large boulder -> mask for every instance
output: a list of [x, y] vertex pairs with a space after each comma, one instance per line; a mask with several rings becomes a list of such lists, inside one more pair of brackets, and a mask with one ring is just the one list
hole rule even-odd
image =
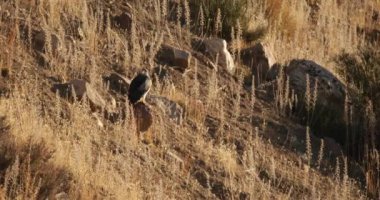
[[345, 85], [331, 72], [326, 68], [318, 64], [313, 61], [307, 60], [292, 60], [288, 66], [285, 71], [290, 80], [290, 84], [295, 91], [300, 94], [305, 94], [306, 90], [306, 74], [309, 74], [311, 86], [312, 88], [316, 79], [318, 80], [318, 102], [323, 106], [333, 106], [332, 104], [337, 105], [333, 107], [343, 107], [345, 99]]
[[[217, 64], [225, 68], [228, 72], [232, 74], [234, 73], [236, 69], [233, 58], [227, 48], [227, 43], [224, 39], [216, 38], [207, 38], [209, 39], [200, 40], [196, 40], [193, 42], [198, 49], [213, 61], [219, 63]], [[219, 59], [216, 61], [217, 57]]]
[[85, 97], [89, 102], [92, 109], [102, 109], [106, 108], [106, 102], [103, 98], [92, 86], [92, 85], [84, 80], [79, 79], [75, 79], [67, 83], [59, 84], [54, 84], [52, 88], [52, 91], [59, 94], [61, 97], [66, 98], [72, 101], [74, 100], [81, 101]]
[[[295, 115], [300, 119], [305, 122], [307, 121], [307, 115], [309, 115], [309, 123], [316, 133], [316, 135], [334, 138], [339, 143], [344, 144], [345, 140], [345, 134], [346, 126], [344, 120], [344, 108], [346, 95], [345, 86], [334, 74], [324, 67], [310, 60], [292, 60], [288, 66], [284, 68], [284, 72], [289, 80], [290, 88], [295, 91], [295, 93], [298, 97], [298, 102], [295, 111]], [[308, 73], [310, 82], [310, 95], [314, 98], [314, 89], [317, 81], [317, 99], [315, 104], [315, 108], [311, 110], [309, 114], [306, 109], [306, 103], [305, 99], [307, 83], [306, 77]], [[274, 70], [281, 71], [275, 68], [273, 69]]]
[[241, 52], [241, 58], [244, 65], [246, 65], [251, 68], [252, 72], [256, 79], [256, 84], [260, 84], [261, 83], [267, 79], [267, 74], [268, 72], [276, 62], [272, 49], [267, 44], [263, 43], [258, 43], [253, 46], [248, 48], [243, 49]]
[[168, 45], [164, 44], [165, 45], [162, 45], [156, 57], [159, 62], [159, 63], [171, 66], [175, 66], [178, 67], [183, 70], [189, 67], [191, 58], [191, 54], [187, 51]]
[[152, 105], [154, 105], [161, 109], [172, 121], [178, 125], [181, 125], [183, 120], [184, 112], [184, 110], [182, 106], [175, 102], [166, 98], [167, 97], [155, 96], [150, 96], [148, 97], [147, 98], [147, 102]]

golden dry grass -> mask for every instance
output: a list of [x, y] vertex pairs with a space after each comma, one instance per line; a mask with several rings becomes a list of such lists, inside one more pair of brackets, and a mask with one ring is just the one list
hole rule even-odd
[[[62, 191], [71, 199], [284, 199], [368, 199], [367, 193], [362, 184], [350, 178], [344, 159], [335, 152], [332, 157], [320, 156], [321, 167], [310, 166], [305, 151], [306, 142], [310, 145], [307, 151], [308, 155], [318, 155], [318, 139], [314, 138], [305, 141], [306, 129], [280, 116], [270, 103], [255, 96], [255, 105], [251, 107], [251, 94], [242, 87], [243, 77], [238, 80], [221, 70], [217, 72], [209, 68], [201, 61], [197, 64], [193, 62], [188, 72], [183, 74], [171, 69], [169, 78], [157, 82], [152, 90], [152, 94], [164, 96], [182, 105], [186, 111], [184, 122], [180, 127], [164, 117], [163, 113], [154, 108], [156, 118], [152, 130], [154, 143], [145, 146], [137, 137], [133, 116], [114, 124], [100, 117], [105, 126], [100, 128], [88, 105], [77, 102], [70, 104], [50, 91], [51, 77], [63, 81], [79, 78], [87, 80], [100, 90], [105, 90], [100, 77], [108, 72], [117, 71], [131, 77], [145, 65], [152, 69], [158, 65], [153, 57], [162, 43], [171, 43], [191, 50], [189, 42], [192, 35], [187, 27], [178, 27], [178, 22], [169, 20], [169, 15], [176, 15], [178, 11], [168, 10], [168, 0], [131, 1], [127, 2], [81, 0], [75, 1], [65, 0], [21, 1], [0, 1], [0, 67], [10, 69], [12, 75], [6, 81], [11, 90], [9, 97], [0, 97], [0, 195], [2, 199], [55, 199]], [[378, 3], [366, 3], [357, 5], [354, 1], [340, 4], [330, 0], [321, 3], [319, 25], [312, 25], [307, 21], [309, 14], [305, 4], [298, 1], [263, 0], [252, 6], [252, 27], [269, 26], [265, 40], [275, 48], [278, 61], [285, 62], [291, 58], [306, 58], [329, 64], [332, 57], [342, 50], [354, 51], [364, 42], [356, 33], [356, 26], [369, 26], [365, 10], [378, 8]], [[116, 27], [111, 23], [113, 14], [129, 11], [134, 16], [130, 31], [126, 31]], [[43, 30], [46, 43], [42, 52], [38, 52], [30, 37]], [[278, 127], [288, 129], [289, 145], [281, 144]], [[324, 149], [328, 153], [330, 146], [326, 145]], [[349, 9], [359, 5], [362, 9]], [[371, 184], [372, 190], [380, 189]], [[253, 115], [254, 122], [247, 120]], [[341, 164], [335, 166], [335, 159]]]

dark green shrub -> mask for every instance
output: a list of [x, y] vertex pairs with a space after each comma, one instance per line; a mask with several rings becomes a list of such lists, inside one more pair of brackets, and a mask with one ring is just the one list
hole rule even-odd
[[[380, 139], [375, 139], [380, 137], [379, 131], [375, 129], [380, 127], [378, 122], [374, 124], [369, 124], [370, 117], [380, 116], [380, 51], [378, 47], [374, 46], [366, 46], [365, 48], [361, 49], [359, 53], [355, 55], [351, 54], [343, 53], [337, 57], [336, 61], [338, 65], [337, 71], [341, 76], [345, 78], [350, 90], [355, 92], [351, 94], [353, 106], [357, 109], [356, 115], [362, 115], [360, 116], [354, 116], [357, 122], [357, 126], [361, 126], [363, 137], [371, 137], [369, 138], [364, 138], [363, 141], [367, 140], [371, 143], [369, 148], [379, 148]], [[374, 112], [374, 116], [369, 116], [369, 112]], [[368, 110], [368, 107], [371, 102], [371, 111]], [[367, 135], [371, 132], [372, 135]]]
[[367, 186], [369, 195], [374, 198], [379, 197], [380, 193], [376, 188], [380, 187], [379, 182], [375, 182], [380, 179], [380, 174], [376, 167], [377, 159], [370, 156], [374, 152], [380, 150], [380, 122], [379, 118], [380, 114], [380, 53], [379, 46], [368, 46], [364, 48], [356, 55], [344, 53], [338, 56], [336, 60], [339, 66], [337, 71], [345, 78], [350, 90], [354, 91], [351, 95], [353, 108], [355, 106], [355, 111], [350, 117], [353, 119], [354, 123], [350, 124], [349, 131], [357, 135], [357, 141], [353, 141], [350, 150], [352, 152], [357, 152], [357, 157], [361, 160], [365, 170], [368, 174]]
[[[248, 4], [248, 0], [190, 0], [189, 3], [192, 11], [192, 15], [195, 20], [194, 21], [196, 29], [198, 29], [194, 31], [199, 31], [200, 33], [212, 35], [216, 32], [214, 29], [217, 17], [218, 9], [220, 9], [221, 19], [221, 33], [219, 33], [219, 36], [225, 38], [230, 39], [231, 35], [231, 29], [235, 28], [237, 21], [239, 21], [243, 30], [247, 23], [246, 14]], [[200, 8], [203, 8], [204, 22], [203, 30], [198, 30], [202, 27], [201, 25]]]
[[337, 60], [340, 67], [337, 70], [342, 76], [346, 78], [348, 83], [350, 83], [360, 92], [361, 96], [367, 98], [372, 101], [379, 100], [380, 90], [380, 51], [374, 47], [368, 47], [361, 51], [360, 55], [352, 55], [345, 53], [339, 55]]

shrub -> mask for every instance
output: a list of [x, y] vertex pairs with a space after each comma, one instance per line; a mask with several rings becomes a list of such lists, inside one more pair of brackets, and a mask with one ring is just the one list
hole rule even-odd
[[[337, 71], [341, 76], [345, 78], [350, 90], [354, 92], [352, 102], [355, 107], [363, 118], [358, 125], [364, 129], [363, 132], [371, 132], [374, 126], [379, 126], [380, 124], [367, 124], [375, 116], [380, 116], [380, 52], [376, 46], [368, 46], [360, 50], [359, 54], [351, 54], [343, 53], [336, 57], [336, 61], [338, 65]], [[379, 144], [373, 144], [371, 148], [379, 148]], [[369, 141], [376, 141], [373, 135]], [[373, 133], [374, 135], [380, 137], [379, 133]], [[369, 116], [373, 112], [374, 116]], [[372, 123], [376, 123], [374, 119]]]
[[379, 97], [380, 93], [380, 51], [372, 47], [368, 47], [362, 51], [357, 55], [352, 55], [345, 53], [341, 54], [338, 58], [338, 62], [340, 65], [337, 72], [346, 77], [347, 81], [355, 86], [360, 91], [363, 96], [367, 97], [372, 100], [374, 100]]
[[[221, 23], [221, 31], [218, 35], [224, 38], [231, 39], [231, 31], [235, 26], [238, 20], [242, 26], [242, 27], [246, 27], [248, 20], [245, 16], [247, 10], [248, 2], [247, 0], [190, 0], [190, 5], [193, 12], [192, 14], [195, 18], [195, 27], [201, 27], [200, 24], [202, 20], [199, 13], [203, 12], [204, 20], [204, 25], [203, 30], [198, 30], [201, 32], [207, 34], [211, 34], [215, 33], [214, 26], [215, 28], [216, 23]], [[220, 10], [220, 17], [221, 21], [217, 22], [217, 18], [218, 10]], [[200, 10], [202, 7], [202, 11]]]
[[344, 53], [338, 56], [336, 60], [339, 65], [337, 72], [345, 77], [350, 89], [354, 91], [353, 105], [355, 108], [355, 113], [349, 118], [354, 118], [357, 123], [355, 124], [350, 124], [350, 131], [355, 131], [358, 136], [359, 141], [354, 141], [350, 150], [355, 152], [355, 148], [357, 148], [359, 158], [361, 158], [367, 174], [367, 189], [370, 196], [375, 197], [380, 195], [379, 190], [375, 189], [380, 187], [380, 183], [377, 181], [380, 177], [378, 170], [378, 156], [373, 156], [380, 148], [380, 131], [379, 133], [380, 124], [378, 120], [376, 123], [376, 117], [380, 116], [380, 52], [378, 46], [368, 46], [361, 50], [359, 54], [355, 55]]
[[370, 101], [374, 104], [373, 108], [376, 114], [380, 115], [380, 54], [380, 50], [374, 46], [368, 46], [364, 48], [356, 55], [352, 54], [343, 53], [338, 56], [336, 60], [338, 64], [337, 72], [345, 78], [351, 89], [358, 93], [355, 99], [355, 106], [364, 108], [366, 104]]

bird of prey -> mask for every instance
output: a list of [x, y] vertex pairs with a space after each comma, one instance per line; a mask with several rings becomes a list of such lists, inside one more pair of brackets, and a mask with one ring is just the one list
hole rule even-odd
[[152, 82], [147, 71], [145, 70], [141, 71], [136, 77], [134, 77], [130, 85], [128, 93], [128, 97], [129, 101], [133, 104], [135, 104], [141, 101], [144, 102], [145, 100], [145, 98], [150, 89], [152, 85]]

